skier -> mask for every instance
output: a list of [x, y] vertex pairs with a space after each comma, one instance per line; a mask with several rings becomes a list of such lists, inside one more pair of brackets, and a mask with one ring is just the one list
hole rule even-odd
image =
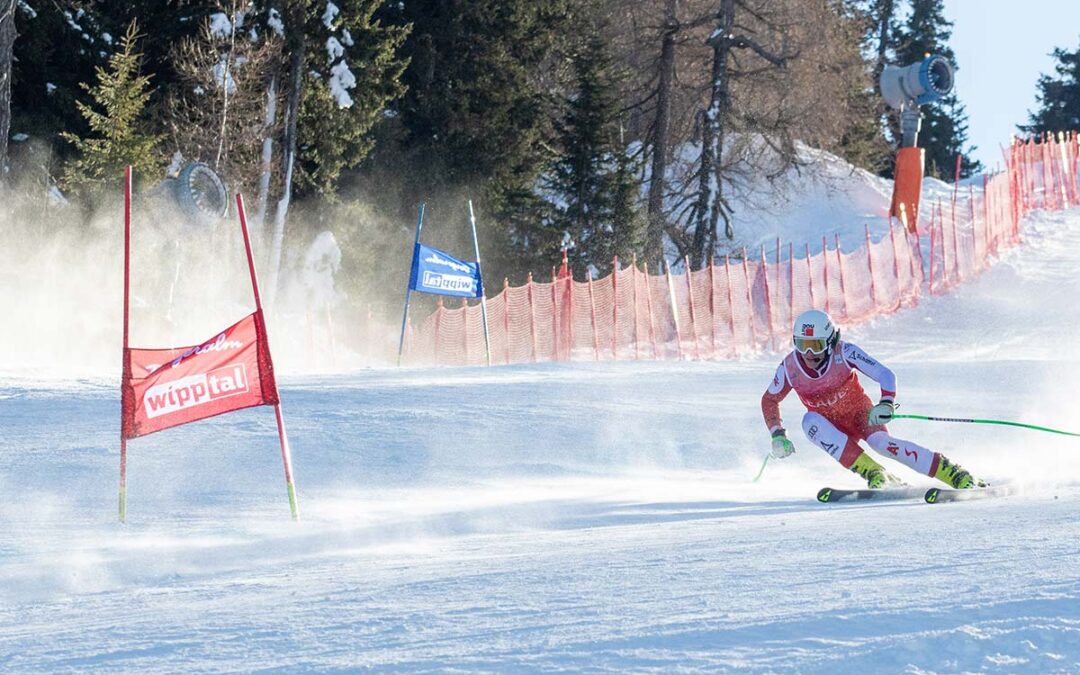
[[[859, 446], [858, 441], [863, 440], [878, 453], [901, 462], [919, 473], [939, 479], [951, 487], [961, 489], [986, 485], [939, 453], [889, 434], [885, 425], [892, 420], [895, 408], [896, 378], [892, 371], [869, 356], [854, 344], [840, 341], [840, 332], [826, 313], [819, 310], [808, 310], [799, 315], [793, 326], [793, 350], [781, 362], [771, 383], [760, 402], [766, 425], [772, 435], [772, 458], [782, 458], [794, 453], [794, 446], [787, 436], [780, 413], [780, 403], [793, 389], [808, 410], [802, 420], [802, 428], [807, 437], [847, 468], [864, 478], [870, 488], [881, 488], [891, 484], [902, 485], [902, 481], [886, 472], [884, 468]], [[856, 377], [856, 369], [881, 384], [880, 401], [874, 406]]]

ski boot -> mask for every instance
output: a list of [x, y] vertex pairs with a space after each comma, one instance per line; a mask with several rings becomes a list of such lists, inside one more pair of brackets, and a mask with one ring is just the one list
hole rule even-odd
[[885, 471], [884, 468], [873, 459], [864, 451], [853, 463], [850, 469], [866, 480], [869, 488], [874, 489], [904, 485], [903, 481]]
[[944, 456], [939, 453], [939, 462], [937, 470], [933, 477], [947, 484], [951, 487], [957, 489], [966, 489], [978, 487], [987, 487], [987, 483], [982, 480], [976, 479], [966, 470], [957, 464], [953, 463]]

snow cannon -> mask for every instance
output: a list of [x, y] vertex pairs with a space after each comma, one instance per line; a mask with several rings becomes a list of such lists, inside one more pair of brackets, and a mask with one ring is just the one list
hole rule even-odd
[[229, 194], [224, 182], [207, 164], [200, 162], [192, 162], [183, 167], [177, 176], [172, 186], [174, 197], [181, 210], [186, 216], [199, 225], [207, 225], [217, 222], [226, 216], [229, 204]]
[[946, 58], [936, 55], [930, 55], [922, 61], [904, 66], [885, 65], [879, 80], [880, 91], [887, 104], [897, 110], [901, 110], [913, 103], [919, 105], [932, 103], [947, 95], [952, 91], [954, 82], [954, 67]]
[[181, 222], [198, 227], [211, 227], [226, 216], [230, 201], [227, 186], [218, 174], [208, 165], [202, 162], [192, 162], [183, 166], [176, 174], [167, 177], [155, 187], [149, 191], [148, 195], [158, 207], [166, 212], [178, 217]]
[[881, 73], [879, 84], [881, 95], [889, 106], [900, 112], [901, 137], [896, 159], [894, 189], [889, 215], [899, 218], [911, 233], [916, 233], [925, 152], [916, 145], [922, 117], [918, 106], [935, 102], [952, 92], [954, 85], [954, 66], [944, 57], [937, 55], [928, 55], [922, 61], [903, 66], [886, 65]]

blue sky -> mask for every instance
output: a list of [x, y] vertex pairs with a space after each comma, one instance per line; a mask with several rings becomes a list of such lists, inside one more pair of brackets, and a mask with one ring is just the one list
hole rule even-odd
[[973, 155], [990, 169], [1001, 163], [1000, 144], [1005, 144], [1016, 129], [1016, 124], [1027, 122], [1027, 112], [1036, 108], [1036, 84], [1040, 73], [1052, 73], [1054, 61], [1049, 54], [1055, 46], [1073, 50], [1080, 46], [1080, 0], [1027, 0], [1017, 3], [1000, 0], [945, 0], [945, 13], [954, 25], [950, 43], [959, 66], [956, 78], [957, 92], [969, 115], [969, 141], [979, 147]]

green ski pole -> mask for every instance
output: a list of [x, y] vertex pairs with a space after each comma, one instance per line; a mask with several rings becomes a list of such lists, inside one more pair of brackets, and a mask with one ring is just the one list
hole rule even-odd
[[753, 482], [757, 482], [761, 477], [771, 456], [771, 453], [766, 455], [759, 471], [755, 477], [754, 476]]
[[1080, 433], [1069, 432], [1046, 427], [1016, 422], [998, 420], [982, 419], [952, 418], [929, 416], [910, 414], [894, 414], [892, 419], [910, 419], [945, 422], [972, 423], [1002, 425], [1020, 427], [1040, 431], [1075, 437], [1080, 437]]

